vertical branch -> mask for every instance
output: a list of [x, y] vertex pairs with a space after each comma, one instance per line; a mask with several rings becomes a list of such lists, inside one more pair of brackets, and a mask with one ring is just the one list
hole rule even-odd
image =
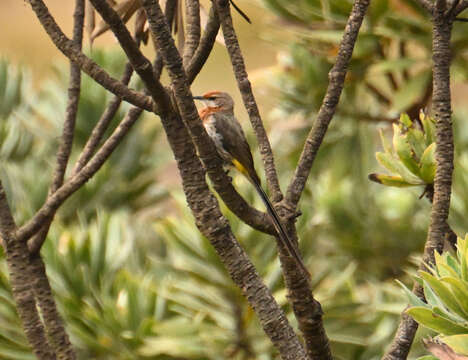
[[[298, 326], [303, 336], [307, 353], [309, 359], [316, 360], [331, 360], [333, 359], [328, 338], [323, 325], [323, 312], [320, 303], [314, 298], [310, 284], [308, 280], [303, 274], [297, 266], [296, 262], [289, 256], [287, 251], [283, 246], [279, 246], [279, 253], [281, 264], [283, 269], [285, 285], [288, 291], [288, 299], [292, 306], [293, 311], [298, 323]], [[297, 243], [297, 233], [293, 221], [289, 221], [288, 234], [295, 243]]]
[[222, 28], [226, 45], [238, 85], [245, 107], [247, 111], [258, 142], [265, 170], [267, 183], [271, 193], [271, 198], [274, 203], [282, 200], [283, 196], [281, 192], [276, 171], [272, 149], [260, 116], [259, 110], [254, 97], [239, 44], [233, 25], [230, 10], [230, 4], [228, 0], [216, 0], [215, 2]]
[[437, 166], [434, 184], [434, 194], [430, 225], [426, 243], [424, 261], [428, 263], [434, 263], [434, 250], [441, 252], [443, 248], [443, 241], [448, 229], [447, 221], [449, 212], [452, 182], [454, 150], [453, 135], [451, 115], [450, 66], [451, 59], [450, 42], [452, 27], [452, 19], [444, 16], [446, 5], [445, 1], [438, 0], [434, 6], [433, 27], [433, 94], [432, 101], [433, 111], [436, 122], [436, 144], [435, 157]]
[[[442, 252], [445, 238], [451, 231], [447, 222], [450, 204], [454, 150], [451, 114], [450, 71], [451, 54], [450, 49], [450, 42], [453, 18], [452, 14], [446, 12], [446, 0], [437, 0], [432, 11], [433, 17], [433, 39], [432, 43], [433, 49], [433, 111], [436, 122], [436, 149], [435, 156], [437, 165], [434, 186], [434, 193], [429, 228], [422, 261], [419, 269], [424, 269], [426, 264], [434, 264], [434, 251]], [[402, 360], [406, 359], [413, 341], [418, 325], [411, 317], [403, 313], [400, 324], [389, 350], [382, 359], [387, 360]], [[424, 300], [424, 292], [418, 283], [412, 291]]]
[[[68, 100], [66, 112], [66, 117], [64, 122], [62, 135], [56, 159], [56, 165], [52, 182], [49, 189], [49, 195], [55, 192], [63, 183], [65, 174], [72, 148], [76, 120], [80, 95], [81, 81], [81, 70], [77, 64], [70, 62], [70, 81], [68, 91]], [[73, 42], [77, 49], [81, 50], [82, 46], [84, 19], [84, 0], [76, 0], [76, 3], [74, 15]], [[33, 237], [28, 245], [31, 253], [35, 253], [39, 251], [47, 236], [51, 224], [55, 214], [53, 213], [45, 223], [41, 230]]]
[[355, 43], [363, 20], [370, 2], [370, 0], [355, 0], [352, 10], [347, 22], [335, 64], [329, 73], [329, 83], [326, 94], [316, 119], [307, 138], [297, 167], [293, 178], [287, 190], [286, 198], [289, 203], [296, 207], [306, 183], [314, 160], [338, 105], [339, 100], [343, 88], [348, 65], [351, 59]]
[[220, 26], [219, 17], [213, 5], [210, 11], [209, 18], [202, 37], [198, 46], [186, 69], [187, 77], [188, 82], [191, 84], [202, 68], [211, 52], [213, 48]]
[[26, 336], [35, 356], [41, 360], [55, 360], [55, 355], [50, 347], [46, 337], [44, 328], [38, 313], [32, 289], [33, 274], [31, 273], [31, 269], [28, 265], [28, 249], [25, 242], [18, 241], [16, 234], [16, 227], [10, 210], [2, 183], [0, 182], [0, 235], [2, 239], [6, 254], [6, 260], [8, 267], [13, 296], [17, 307], [18, 314], [21, 320]]
[[35, 279], [33, 284], [34, 288], [34, 295], [40, 308], [41, 313], [48, 337], [57, 355], [58, 359], [72, 360], [76, 359], [76, 355], [68, 336], [61, 316], [58, 311], [46, 273], [45, 265], [39, 253], [31, 254], [28, 266]]
[[[163, 114], [161, 118], [170, 143], [176, 157], [183, 182], [184, 190], [190, 207], [196, 219], [196, 223], [201, 232], [208, 238], [222, 260], [234, 282], [239, 286], [255, 311], [265, 332], [279, 351], [282, 359], [305, 359], [306, 355], [304, 350], [293, 330], [269, 291], [259, 277], [255, 269], [233, 235], [227, 220], [221, 213], [218, 202], [209, 189], [206, 183], [204, 170], [196, 156], [193, 143], [197, 144], [197, 149], [205, 165], [210, 157], [217, 161], [213, 165], [219, 168], [219, 158], [215, 157], [216, 151], [203, 126], [196, 110], [185, 74], [181, 58], [176, 48], [161, 10], [157, 2], [153, 0], [142, 0], [146, 12], [156, 49], [162, 54], [165, 65], [171, 79], [176, 104], [180, 112], [183, 123], [176, 114]], [[207, 168], [210, 172], [211, 163]]]
[[[44, 225], [28, 244], [31, 255], [29, 259], [29, 264], [30, 270], [34, 276], [33, 288], [35, 297], [40, 308], [48, 336], [57, 354], [60, 359], [77, 359], [64, 326], [63, 321], [58, 311], [47, 276], [43, 262], [39, 252], [46, 238], [55, 213], [55, 210], [45, 221]], [[81, 70], [77, 64], [70, 63], [70, 84], [68, 90], [68, 102], [61, 141], [57, 155], [57, 161], [52, 183], [49, 190], [49, 195], [58, 190], [63, 183], [72, 147], [80, 94]], [[84, 0], [76, 0], [74, 16], [73, 42], [77, 48], [81, 51], [83, 35], [85, 3]]]
[[186, 14], [186, 36], [184, 49], [183, 56], [183, 63], [186, 69], [197, 48], [199, 44], [200, 40], [201, 33], [200, 26], [200, 7], [199, 0], [185, 0]]
[[[85, 145], [83, 150], [80, 154], [78, 159], [75, 164], [72, 174], [76, 175], [89, 161], [98, 147], [101, 140], [110, 123], [119, 109], [122, 99], [117, 96], [113, 96], [115, 97], [111, 100], [103, 113], [93, 129], [90, 136]], [[133, 73], [133, 69], [130, 63], [126, 63], [124, 73], [120, 81], [127, 86]]]

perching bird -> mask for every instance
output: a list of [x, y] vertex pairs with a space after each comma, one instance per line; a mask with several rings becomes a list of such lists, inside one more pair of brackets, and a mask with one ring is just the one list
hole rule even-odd
[[228, 167], [234, 167], [248, 179], [253, 185], [266, 206], [267, 211], [271, 218], [280, 240], [297, 263], [308, 277], [309, 273], [302, 260], [295, 245], [289, 237], [276, 211], [261, 186], [261, 182], [256, 172], [250, 148], [240, 124], [235, 117], [233, 112], [234, 104], [233, 100], [230, 95], [224, 92], [212, 91], [200, 96], [194, 96], [193, 99], [200, 100], [204, 102], [206, 106], [199, 111], [200, 117], [208, 134], [213, 141], [221, 158]]

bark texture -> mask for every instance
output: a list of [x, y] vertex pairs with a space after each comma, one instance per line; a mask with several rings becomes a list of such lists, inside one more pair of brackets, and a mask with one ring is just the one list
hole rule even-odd
[[32, 288], [34, 275], [31, 270], [28, 259], [28, 250], [26, 243], [18, 241], [16, 234], [16, 227], [10, 210], [2, 183], [0, 181], [0, 235], [3, 241], [6, 257], [13, 297], [17, 307], [18, 314], [27, 338], [35, 356], [41, 360], [52, 360], [56, 359], [55, 353], [50, 346], [42, 323], [37, 310], [34, 295]]
[[303, 191], [315, 158], [324, 138], [329, 125], [337, 108], [342, 91], [348, 67], [362, 22], [369, 6], [371, 0], [356, 0], [354, 4], [346, 25], [343, 37], [341, 41], [336, 61], [333, 67], [329, 73], [329, 83], [325, 97], [320, 108], [316, 119], [308, 136], [293, 178], [287, 190], [286, 197], [287, 202], [293, 207], [297, 207], [301, 195]]
[[[454, 151], [451, 112], [450, 74], [450, 63], [451, 59], [450, 42], [453, 19], [452, 11], [447, 11], [447, 4], [445, 0], [437, 0], [431, 9], [433, 25], [433, 39], [432, 43], [433, 53], [433, 89], [432, 108], [436, 123], [436, 149], [435, 156], [437, 165], [434, 186], [433, 202], [428, 233], [423, 256], [423, 261], [419, 269], [425, 269], [425, 264], [434, 264], [434, 251], [443, 252], [444, 238], [452, 233], [447, 221], [449, 212], [452, 180]], [[406, 359], [411, 348], [418, 325], [411, 317], [403, 313], [399, 327], [387, 353], [383, 356], [383, 360], [402, 360]], [[424, 299], [423, 289], [417, 284], [412, 291], [420, 298]]]

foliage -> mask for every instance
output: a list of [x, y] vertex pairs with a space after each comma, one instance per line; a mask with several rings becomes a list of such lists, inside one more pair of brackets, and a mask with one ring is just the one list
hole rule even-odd
[[[273, 359], [277, 354], [265, 337], [252, 311], [229, 278], [210, 245], [195, 229], [192, 218], [179, 193], [166, 188], [175, 181], [167, 162], [171, 159], [157, 122], [148, 117], [140, 120], [116, 152], [92, 180], [71, 198], [58, 213], [43, 253], [56, 298], [80, 358], [112, 359]], [[413, 123], [405, 126], [413, 129], [420, 109], [426, 107], [430, 88], [430, 25], [422, 10], [412, 0], [392, 1], [374, 0], [357, 46], [338, 111], [318, 156], [300, 207], [302, 214], [297, 223], [304, 260], [311, 270], [314, 294], [323, 305], [325, 325], [336, 359], [365, 360], [379, 359], [392, 336], [405, 301], [391, 279], [412, 267], [411, 255], [421, 250], [427, 228], [429, 204], [419, 199], [417, 190], [380, 187], [367, 182], [367, 174], [377, 166], [373, 155], [379, 145], [375, 120], [394, 121], [396, 115], [406, 111]], [[297, 162], [303, 141], [325, 93], [328, 72], [333, 63], [351, 1], [306, 1], [264, 0], [280, 17], [282, 33], [276, 36], [288, 42], [271, 79], [281, 98], [271, 117], [271, 137], [284, 189]], [[35, 91], [27, 71], [4, 62], [0, 64], [0, 173], [19, 224], [25, 222], [45, 199], [65, 112], [66, 66], [56, 66], [56, 77]], [[257, 233], [230, 215], [231, 226], [291, 321], [295, 321], [288, 304], [272, 239]], [[0, 357], [8, 359], [31, 359], [10, 295], [4, 262], [0, 262]], [[468, 204], [468, 157], [463, 152], [468, 146], [468, 133], [461, 121], [467, 115], [455, 108], [456, 166], [451, 224], [456, 229], [465, 229]], [[110, 96], [84, 75], [72, 160], [76, 157]], [[453, 72], [455, 79], [466, 80], [468, 68], [466, 63], [467, 25], [456, 23], [454, 31]], [[120, 55], [103, 53], [95, 49], [92, 56], [114, 74], [120, 72], [124, 61]], [[233, 175], [236, 187], [249, 202], [261, 208], [261, 203], [248, 184]], [[115, 127], [128, 105], [123, 104], [107, 134]]]
[[369, 175], [369, 179], [376, 182], [387, 186], [402, 187], [424, 185], [432, 185], [434, 181], [436, 166], [434, 155], [436, 145], [433, 138], [435, 130], [435, 123], [433, 119], [425, 115], [421, 111], [420, 116], [421, 130], [412, 122], [406, 114], [402, 114], [398, 124], [393, 124], [393, 149], [387, 142], [381, 130], [380, 132], [382, 144], [385, 152], [376, 152], [376, 158], [379, 163], [392, 173], [392, 175], [378, 174], [373, 173]]
[[[20, 224], [30, 217], [42, 204], [46, 197], [52, 172], [55, 165], [54, 160], [66, 107], [66, 68], [62, 66], [56, 67], [56, 78], [45, 83], [38, 92], [33, 90], [26, 71], [14, 67], [3, 61], [0, 65], [0, 78], [4, 77], [8, 79], [1, 93], [5, 93], [5, 99], [13, 97], [12, 93], [18, 93], [17, 99], [8, 104], [16, 104], [14, 108], [5, 108], [0, 119], [0, 155], [2, 159], [0, 167], [3, 180], [17, 220]], [[142, 119], [91, 181], [70, 198], [60, 210], [59, 215], [65, 221], [71, 221], [76, 215], [76, 209], [80, 209], [82, 215], [89, 218], [94, 216], [96, 204], [108, 209], [127, 208], [137, 212], [165, 198], [167, 194], [166, 190], [155, 181], [157, 177], [157, 169], [165, 164], [169, 156], [168, 151], [160, 151], [161, 136], [161, 127], [154, 121], [149, 122]], [[103, 111], [110, 96], [105, 90], [85, 75], [82, 80], [82, 89], [71, 163], [76, 159], [92, 129]], [[122, 56], [117, 54], [107, 54], [94, 50], [93, 55], [97, 61], [114, 73], [123, 66]], [[122, 109], [117, 113], [110, 126], [107, 135], [116, 127], [128, 105], [122, 105]], [[25, 176], [25, 174], [35, 174], [35, 176]]]
[[418, 271], [417, 281], [423, 286], [426, 302], [422, 301], [407, 288], [403, 286], [412, 306], [406, 312], [410, 315], [420, 324], [436, 332], [439, 336], [439, 340], [448, 345], [456, 352], [462, 355], [468, 355], [468, 236], [464, 239], [458, 238], [456, 257], [448, 252], [441, 254], [435, 252], [435, 266], [427, 268], [427, 271]]
[[[396, 114], [407, 112], [411, 119], [416, 119], [420, 108], [425, 108], [431, 93], [431, 68], [432, 46], [430, 24], [425, 10], [421, 8], [418, 2], [413, 0], [394, 1], [390, 0], [378, 0], [372, 2], [357, 41], [339, 108], [339, 113], [355, 119], [379, 119], [394, 118]], [[266, 6], [278, 15], [282, 31], [278, 36], [288, 44], [289, 51], [282, 54], [279, 65], [280, 73], [276, 81], [277, 87], [283, 97], [280, 107], [287, 113], [299, 111], [307, 115], [315, 112], [320, 105], [327, 86], [327, 74], [334, 62], [342, 32], [353, 2], [337, 0], [324, 1], [318, 0], [303, 1], [263, 0]], [[467, 24], [455, 23], [453, 30], [453, 38], [452, 68], [455, 79], [459, 81], [467, 80], [468, 75], [468, 60], [464, 54], [468, 45]]]

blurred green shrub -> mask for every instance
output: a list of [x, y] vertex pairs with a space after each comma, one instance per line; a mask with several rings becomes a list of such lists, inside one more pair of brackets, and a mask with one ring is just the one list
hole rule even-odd
[[416, 280], [423, 286], [426, 302], [422, 301], [407, 288], [403, 286], [412, 306], [406, 312], [410, 315], [420, 324], [438, 333], [437, 339], [451, 347], [457, 353], [461, 355], [468, 355], [468, 237], [464, 239], [458, 238], [456, 257], [448, 252], [441, 254], [435, 252], [435, 266], [427, 268], [427, 271], [419, 271]]

